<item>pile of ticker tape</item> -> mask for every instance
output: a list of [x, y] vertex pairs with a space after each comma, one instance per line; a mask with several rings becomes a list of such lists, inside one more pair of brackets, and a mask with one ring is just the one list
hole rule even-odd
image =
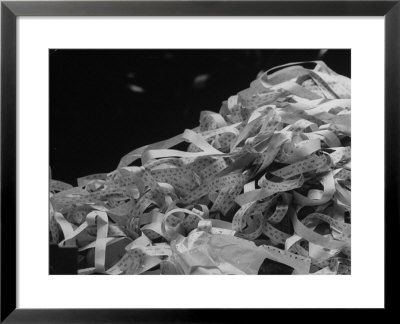
[[[223, 102], [219, 112], [201, 111], [199, 126], [169, 139], [139, 148], [122, 157], [116, 170], [109, 173], [90, 175], [77, 179], [77, 187], [55, 180], [50, 180], [50, 240], [60, 246], [77, 246], [79, 253], [79, 274], [313, 274], [350, 274], [351, 228], [350, 222], [351, 204], [351, 92], [350, 79], [334, 72], [322, 61], [281, 65], [259, 75], [247, 88]], [[185, 151], [172, 148], [184, 142], [189, 143]]]

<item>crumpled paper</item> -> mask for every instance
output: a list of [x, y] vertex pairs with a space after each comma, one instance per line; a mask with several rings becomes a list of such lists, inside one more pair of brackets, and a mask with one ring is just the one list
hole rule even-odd
[[257, 247], [253, 242], [229, 235], [219, 234], [211, 234], [204, 231], [192, 231], [189, 235], [171, 243], [171, 247], [173, 252], [173, 258], [185, 275], [186, 274], [257, 274], [260, 267], [266, 257], [266, 253], [261, 247]]

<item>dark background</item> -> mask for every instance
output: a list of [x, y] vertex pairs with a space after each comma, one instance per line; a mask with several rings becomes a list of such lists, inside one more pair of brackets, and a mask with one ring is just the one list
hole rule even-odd
[[[116, 168], [121, 157], [133, 149], [177, 135], [187, 128], [197, 127], [200, 110], [210, 110], [218, 112], [222, 102], [232, 95], [248, 87], [260, 71], [265, 71], [275, 66], [286, 63], [321, 59], [336, 72], [350, 77], [350, 50], [330, 50], [326, 51], [314, 50], [54, 50], [50, 51], [50, 163], [53, 179], [62, 180], [76, 186], [76, 178], [95, 173], [112, 171]], [[205, 81], [195, 82], [195, 78], [200, 75], [208, 75]]]

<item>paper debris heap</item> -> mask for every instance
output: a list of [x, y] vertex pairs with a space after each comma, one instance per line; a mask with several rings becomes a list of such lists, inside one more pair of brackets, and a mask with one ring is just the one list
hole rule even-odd
[[[50, 184], [50, 221], [51, 243], [79, 246], [80, 274], [100, 273], [111, 274], [248, 274], [271, 273], [314, 274], [350, 274], [351, 152], [351, 94], [350, 79], [334, 72], [321, 61], [316, 61], [313, 69], [305, 69], [301, 63], [288, 64], [268, 71], [251, 83], [250, 87], [224, 101], [219, 112], [203, 111], [200, 116], [200, 125], [173, 138], [139, 148], [122, 157], [116, 170], [107, 174], [94, 174], [79, 179], [77, 188], [53, 179]], [[170, 149], [182, 142], [190, 143], [186, 152]], [[141, 166], [129, 166], [141, 158]]]

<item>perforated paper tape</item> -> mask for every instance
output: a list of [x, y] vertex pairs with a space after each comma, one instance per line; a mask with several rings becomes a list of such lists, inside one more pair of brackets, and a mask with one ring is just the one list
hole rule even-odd
[[[244, 260], [253, 266], [260, 265], [263, 257], [292, 267], [295, 274], [349, 274], [351, 270], [351, 92], [350, 79], [337, 74], [321, 61], [302, 63], [290, 63], [269, 70], [250, 83], [249, 87], [225, 99], [219, 111], [204, 111], [200, 114], [199, 126], [167, 139], [135, 149], [121, 158], [114, 171], [77, 178], [77, 187], [50, 178], [50, 239], [61, 246], [77, 245], [82, 258], [87, 250], [94, 250], [94, 267], [81, 265], [80, 274], [102, 273], [111, 274], [255, 274], [257, 269], [245, 269], [239, 264]], [[209, 267], [203, 253], [196, 252], [195, 245], [209, 246], [229, 241], [238, 248], [231, 251], [218, 249], [212, 252], [219, 263]], [[126, 245], [121, 255], [105, 246], [124, 240]], [[192, 252], [192, 256], [184, 255], [178, 242], [185, 242], [185, 249]], [[177, 150], [173, 146], [187, 142], [187, 150]], [[105, 259], [119, 261], [106, 270]], [[142, 166], [130, 166], [133, 162], [140, 159]], [[190, 260], [191, 267], [186, 266], [181, 260]], [[251, 241], [264, 243], [257, 248]], [[249, 260], [250, 255], [257, 256], [257, 260]]]

